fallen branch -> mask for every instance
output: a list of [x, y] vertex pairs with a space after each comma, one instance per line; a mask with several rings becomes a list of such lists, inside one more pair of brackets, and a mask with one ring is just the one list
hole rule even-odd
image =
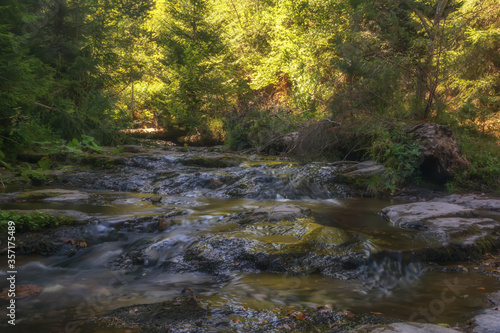
[[38, 102], [33, 102], [37, 105], [46, 109], [53, 111], [58, 111], [55, 108], [48, 106]]

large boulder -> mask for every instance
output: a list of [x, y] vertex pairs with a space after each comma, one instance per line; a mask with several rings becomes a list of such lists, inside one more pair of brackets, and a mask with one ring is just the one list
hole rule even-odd
[[163, 264], [169, 269], [175, 271], [199, 271], [216, 275], [223, 275], [233, 271], [255, 272], [262, 271], [277, 273], [284, 272], [295, 274], [308, 274], [316, 272], [331, 276], [345, 278], [359, 273], [355, 270], [363, 261], [364, 252], [355, 248], [357, 241], [345, 231], [337, 228], [318, 224], [311, 218], [304, 217], [311, 213], [307, 208], [289, 204], [259, 207], [252, 210], [247, 214], [239, 214], [231, 219], [231, 223], [206, 232], [196, 238], [177, 235], [167, 237], [147, 247], [143, 252], [144, 262], [153, 265]]
[[490, 218], [480, 216], [476, 210], [460, 205], [444, 202], [420, 202], [390, 206], [383, 209], [381, 213], [396, 227], [414, 232], [414, 237], [421, 239], [422, 243], [419, 247], [412, 250], [419, 255], [421, 260], [433, 260], [438, 261], [466, 259], [471, 256], [477, 256], [500, 245], [500, 222]]
[[435, 182], [445, 184], [456, 171], [462, 170], [468, 168], [470, 164], [466, 157], [462, 155], [459, 147], [453, 136], [451, 129], [447, 126], [440, 125], [433, 123], [420, 123], [411, 127], [405, 131], [409, 134], [413, 134], [419, 144], [421, 149], [420, 168], [424, 177]]

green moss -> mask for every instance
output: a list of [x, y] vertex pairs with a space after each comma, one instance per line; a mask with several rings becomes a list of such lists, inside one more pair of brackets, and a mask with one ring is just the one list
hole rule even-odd
[[253, 241], [252, 247], [247, 251], [251, 253], [264, 252], [277, 255], [296, 253], [307, 251], [321, 251], [325, 249], [333, 250], [336, 247], [348, 241], [349, 237], [345, 232], [337, 228], [324, 226], [314, 222], [313, 220], [305, 218], [300, 218], [295, 221], [282, 221], [278, 223], [268, 222], [255, 223], [247, 226], [237, 231], [229, 233], [231, 237], [235, 237]]
[[32, 193], [34, 192], [27, 192], [22, 194], [21, 194], [16, 198], [23, 200], [40, 200], [52, 197], [56, 197], [64, 194], [66, 193], [52, 193], [38, 192]]
[[0, 234], [7, 233], [9, 225], [13, 222], [15, 223], [15, 229], [16, 233], [21, 232], [29, 232], [38, 231], [44, 229], [52, 228], [64, 225], [73, 225], [79, 223], [76, 219], [70, 217], [60, 216], [53, 216], [39, 212], [31, 213], [19, 213], [15, 211], [0, 211]]
[[75, 162], [88, 165], [95, 168], [110, 169], [118, 165], [124, 165], [124, 159], [122, 158], [112, 157], [99, 154], [86, 154], [81, 156], [76, 156]]

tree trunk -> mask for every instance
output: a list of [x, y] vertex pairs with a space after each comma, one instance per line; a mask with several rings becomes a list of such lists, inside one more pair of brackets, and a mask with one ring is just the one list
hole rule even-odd
[[132, 79], [131, 90], [131, 110], [132, 120], [135, 120], [137, 118], [135, 113], [134, 104], [134, 82]]

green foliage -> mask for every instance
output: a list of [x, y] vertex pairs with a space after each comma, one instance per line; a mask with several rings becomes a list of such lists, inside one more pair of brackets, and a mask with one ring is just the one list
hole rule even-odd
[[208, 19], [212, 13], [211, 2], [204, 0], [168, 0], [164, 9], [168, 18], [163, 24], [159, 43], [163, 50], [162, 64], [168, 69], [168, 74], [162, 77], [166, 87], [163, 105], [168, 124], [186, 126], [193, 129], [199, 126], [208, 126], [207, 119], [227, 111], [231, 104], [231, 100], [237, 88], [234, 73], [228, 70], [231, 66], [231, 60], [228, 54], [224, 53], [224, 45], [221, 39], [219, 26]]
[[231, 117], [227, 117], [224, 128], [226, 132], [226, 146], [230, 149], [242, 149], [251, 147], [255, 147], [260, 151], [265, 151], [266, 145], [281, 135], [289, 132], [295, 130], [297, 125], [293, 116], [285, 110], [278, 111], [274, 110], [264, 110], [256, 109], [248, 112], [243, 116], [234, 115]]
[[25, 181], [30, 182], [34, 185], [38, 186], [42, 184], [46, 180], [46, 176], [43, 171], [44, 171], [42, 168], [32, 169], [31, 165], [27, 164], [26, 163], [26, 168], [23, 169], [20, 173], [20, 175]]
[[120, 154], [125, 152], [125, 148], [122, 146], [120, 146], [110, 152], [113, 154]]
[[492, 139], [470, 131], [462, 131], [457, 137], [463, 153], [471, 163], [470, 168], [456, 174], [453, 180], [446, 184], [449, 191], [474, 191], [493, 192], [500, 193], [500, 145]]
[[57, 217], [42, 213], [38, 211], [31, 213], [18, 213], [14, 211], [10, 211], [0, 210], [0, 233], [7, 233], [9, 221], [15, 222], [16, 232], [32, 232], [67, 224], [73, 224], [76, 222], [74, 219], [65, 217]]
[[248, 128], [244, 125], [240, 123], [236, 123], [226, 131], [226, 139], [225, 143], [228, 148], [232, 150], [241, 150], [245, 148], [249, 147], [248, 136]]
[[98, 146], [94, 141], [94, 138], [90, 136], [84, 135], [82, 133], [82, 138], [81, 145], [85, 148], [95, 152], [102, 153], [103, 151], [102, 147]]
[[401, 128], [397, 128], [389, 131], [383, 130], [375, 140], [370, 148], [370, 157], [383, 165], [387, 168], [383, 178], [372, 179], [370, 187], [374, 189], [381, 186], [376, 183], [382, 181], [386, 190], [393, 192], [406, 183], [411, 180], [415, 180], [418, 175], [418, 161], [420, 157], [420, 149], [417, 143]]
[[[500, 58], [497, 51], [500, 40], [499, 2], [495, 0], [434, 1], [398, 0], [348, 1], [327, 0], [321, 1], [263, 0], [218, 1], [214, 0], [110, 1], [92, 0], [44, 2], [5, 0], [0, 7], [0, 149], [0, 163], [4, 165], [20, 151], [42, 149], [47, 155], [68, 152], [101, 151], [99, 145], [121, 144], [123, 140], [117, 129], [133, 126], [134, 121], [153, 120], [156, 126], [175, 126], [190, 130], [190, 134], [213, 137], [215, 142], [225, 139], [230, 148], [263, 147], [287, 131], [304, 129], [304, 153], [312, 146], [318, 147], [315, 158], [341, 158], [367, 145], [365, 130], [374, 119], [377, 124], [426, 119], [483, 135], [499, 135], [499, 114]], [[373, 156], [389, 167], [390, 180], [383, 180], [391, 190], [413, 175], [414, 148], [407, 142], [383, 131], [370, 148]], [[475, 168], [485, 174], [475, 178], [487, 180], [486, 172], [495, 172], [493, 162], [486, 159]], [[337, 137], [330, 121], [344, 132]], [[37, 170], [25, 170], [27, 178]]]

